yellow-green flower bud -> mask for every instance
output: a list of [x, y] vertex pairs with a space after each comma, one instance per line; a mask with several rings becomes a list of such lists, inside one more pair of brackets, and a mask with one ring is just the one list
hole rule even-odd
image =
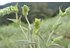
[[30, 9], [29, 8], [27, 5], [24, 5], [22, 8], [22, 14], [25, 16], [27, 16]]
[[70, 8], [69, 6], [66, 10], [65, 8], [65, 12], [70, 13]]
[[65, 14], [66, 16], [70, 16], [70, 8], [69, 6], [66, 10], [65, 8]]
[[35, 20], [34, 25], [37, 30], [40, 26], [40, 21], [42, 20], [35, 18]]
[[61, 9], [59, 6], [59, 16], [64, 17], [65, 15], [65, 14]]
[[14, 8], [15, 12], [16, 12], [20, 11], [18, 9], [18, 3], [17, 3]]
[[2, 16], [12, 13], [17, 13], [18, 11], [18, 4], [14, 5], [16, 6], [11, 6], [1, 9], [0, 10], [0, 16]]
[[16, 6], [12, 6], [10, 7], [11, 11], [15, 13], [16, 12], [18, 12], [18, 4], [14, 5]]

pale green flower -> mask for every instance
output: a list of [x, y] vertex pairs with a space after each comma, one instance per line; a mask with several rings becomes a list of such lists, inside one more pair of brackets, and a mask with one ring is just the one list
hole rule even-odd
[[61, 9], [59, 6], [59, 16], [64, 17], [65, 15], [65, 14]]
[[35, 18], [35, 20], [34, 25], [37, 30], [40, 26], [40, 21], [42, 20]]
[[29, 8], [27, 5], [24, 5], [22, 8], [22, 14], [25, 16], [27, 16], [30, 9]]

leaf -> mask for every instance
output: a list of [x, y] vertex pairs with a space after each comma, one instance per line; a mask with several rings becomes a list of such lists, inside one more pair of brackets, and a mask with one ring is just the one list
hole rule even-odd
[[12, 19], [6, 18], [9, 20], [15, 23], [19, 22], [15, 19]]
[[54, 38], [52, 42], [61, 41], [62, 38], [63, 40], [63, 36], [59, 36], [59, 37]]
[[55, 43], [50, 46], [52, 47], [63, 48], [65, 47]]

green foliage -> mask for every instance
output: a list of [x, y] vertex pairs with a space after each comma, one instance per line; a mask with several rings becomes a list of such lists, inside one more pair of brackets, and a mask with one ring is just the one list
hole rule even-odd
[[[26, 48], [24, 47], [29, 48], [48, 48], [53, 46], [60, 47], [66, 47], [64, 48], [70, 47], [70, 40], [68, 35], [70, 34], [66, 34], [69, 32], [70, 26], [70, 21], [68, 21], [67, 22], [67, 18], [69, 20], [69, 17], [62, 17], [65, 16], [70, 12], [68, 10], [70, 9], [68, 8], [64, 11], [66, 12], [62, 12], [60, 8], [59, 11], [59, 16], [56, 17], [51, 19], [43, 20], [41, 23], [41, 19], [37, 19], [36, 17], [34, 23], [31, 24], [28, 19], [27, 16], [30, 9], [29, 8], [27, 5], [24, 5], [22, 9], [22, 14], [24, 15], [27, 22], [26, 28], [25, 25], [21, 25], [23, 24], [21, 20], [21, 16], [22, 18], [21, 14], [19, 18], [18, 16], [17, 12], [18, 14], [17, 7], [17, 6], [10, 10], [14, 11], [16, 18], [15, 16], [15, 19], [7, 19], [13, 22], [14, 24], [13, 24], [7, 26], [1, 27], [0, 32], [0, 44], [3, 46], [0, 46], [1, 47], [22, 47]], [[14, 25], [15, 23], [17, 25], [19, 26], [15, 27]], [[66, 31], [68, 32], [63, 32]], [[15, 11], [13, 10], [17, 10]]]

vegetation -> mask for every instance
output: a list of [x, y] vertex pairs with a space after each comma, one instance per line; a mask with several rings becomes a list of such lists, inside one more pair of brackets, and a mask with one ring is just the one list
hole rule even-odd
[[[49, 47], [56, 48], [56, 47], [59, 48], [69, 48], [70, 46], [70, 35], [69, 37], [70, 33], [70, 30], [69, 32], [70, 26], [70, 22], [69, 17], [70, 19], [69, 15], [70, 17], [70, 10], [69, 12], [70, 8], [69, 6], [65, 11], [66, 12], [62, 12], [62, 11], [59, 7], [59, 14], [55, 17], [48, 19], [40, 20], [42, 19], [36, 18], [35, 19], [33, 23], [31, 23], [29, 22], [28, 17], [28, 16], [30, 9], [27, 5], [23, 5], [22, 10], [22, 15], [19, 16], [18, 14], [18, 10], [19, 11], [17, 7], [18, 7], [18, 3], [17, 6], [16, 5], [14, 9], [13, 8], [14, 6], [12, 6], [12, 8], [8, 13], [4, 13], [6, 11], [7, 12], [8, 11], [7, 8], [4, 12], [4, 10], [3, 8], [0, 12], [3, 10], [3, 11], [4, 15], [9, 13], [13, 11], [14, 11], [15, 15], [15, 19], [9, 19], [11, 18], [6, 19], [9, 20], [13, 22], [13, 23], [6, 26], [4, 26], [0, 27], [0, 47], [3, 48], [1, 47], [12, 48], [18, 48], [16, 47], [22, 48], [20, 47], [27, 48], [51, 48]], [[25, 18], [27, 22], [27, 24], [26, 24], [23, 22], [21, 20], [22, 17], [26, 17]]]

